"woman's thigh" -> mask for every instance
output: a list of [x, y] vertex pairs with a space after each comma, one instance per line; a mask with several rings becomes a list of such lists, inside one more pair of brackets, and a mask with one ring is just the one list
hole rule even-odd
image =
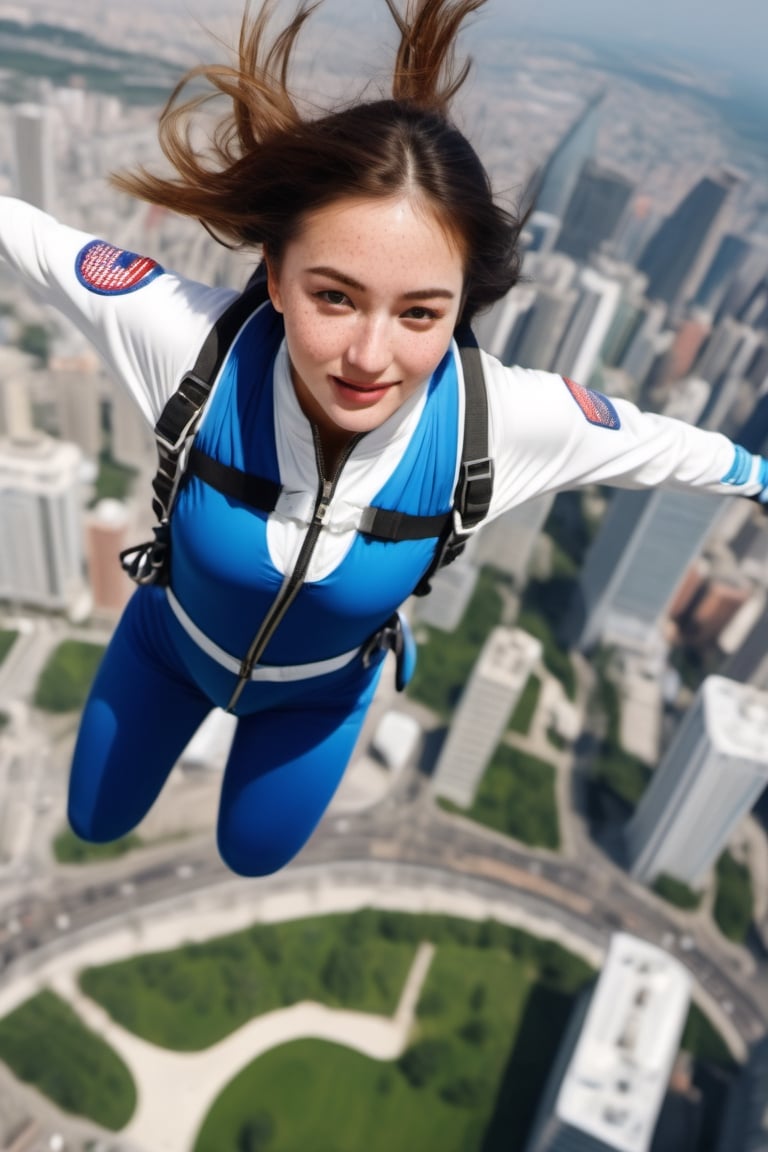
[[167, 611], [161, 589], [139, 589], [130, 601], [106, 651], [84, 709], [75, 748], [69, 786], [69, 820], [75, 832], [85, 840], [100, 841], [116, 839], [131, 830], [149, 811], [179, 756], [211, 708], [210, 702], [196, 687], [168, 639], [164, 616]]
[[361, 729], [380, 674], [380, 667], [357, 676], [356, 683], [343, 685], [334, 694], [325, 689], [322, 695], [281, 708], [240, 717], [223, 782], [218, 823], [219, 852], [230, 868], [244, 875], [265, 875], [278, 870], [291, 860], [310, 837], [328, 806], [345, 771]]

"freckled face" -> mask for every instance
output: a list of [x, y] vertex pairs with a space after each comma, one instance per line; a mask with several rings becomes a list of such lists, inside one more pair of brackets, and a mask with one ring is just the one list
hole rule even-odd
[[269, 292], [275, 308], [283, 314], [293, 381], [302, 410], [317, 425], [326, 444], [339, 447], [355, 434], [370, 431], [384, 422], [428, 379], [448, 349], [461, 306], [463, 286], [463, 259], [460, 251], [429, 210], [403, 197], [388, 199], [345, 199], [308, 215], [298, 236], [287, 245], [277, 269], [269, 264]]

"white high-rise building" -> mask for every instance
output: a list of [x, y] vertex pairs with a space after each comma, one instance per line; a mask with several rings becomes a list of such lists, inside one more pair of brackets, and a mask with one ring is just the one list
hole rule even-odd
[[553, 493], [536, 498], [512, 509], [479, 529], [473, 557], [478, 566], [489, 565], [510, 575], [519, 587], [525, 580], [535, 544], [540, 535], [554, 500]]
[[491, 632], [475, 664], [460, 701], [435, 770], [434, 787], [436, 794], [462, 807], [471, 807], [478, 784], [502, 736], [512, 712], [532, 671], [541, 659], [542, 648], [539, 641], [521, 630], [499, 627]]
[[27, 440], [0, 440], [0, 598], [52, 610], [61, 610], [79, 616], [88, 597], [83, 574], [80, 481], [81, 453], [75, 445], [38, 434]]
[[601, 274], [588, 267], [581, 270], [578, 286], [579, 299], [551, 366], [554, 371], [563, 373], [586, 385], [597, 365], [603, 344], [608, 334], [620, 304], [622, 295], [622, 285], [618, 280]]
[[665, 873], [696, 887], [723, 850], [735, 828], [749, 812], [768, 783], [768, 693], [718, 676], [706, 678], [626, 829], [626, 843], [632, 875], [646, 883]]
[[51, 379], [58, 420], [58, 433], [62, 439], [77, 444], [86, 458], [92, 461], [98, 460], [102, 448], [101, 395], [103, 386], [98, 362], [92, 357], [85, 355], [54, 362], [51, 366]]
[[699, 552], [723, 508], [723, 500], [715, 495], [669, 490], [616, 490], [600, 529], [586, 556], [579, 582], [583, 620], [579, 622], [577, 641], [580, 648], [589, 649], [599, 642], [642, 649], [650, 642], [657, 642], [661, 624], [680, 581]]
[[19, 104], [13, 108], [13, 117], [16, 157], [16, 192], [19, 197], [47, 212], [55, 212], [55, 177], [53, 109], [35, 104]]
[[612, 936], [608, 955], [596, 986], [580, 999], [557, 1057], [526, 1146], [528, 1152], [649, 1152], [677, 1053], [689, 1006], [691, 977], [679, 961], [647, 941], [622, 933]]
[[473, 538], [470, 538], [463, 553], [453, 562], [437, 571], [430, 582], [431, 591], [424, 597], [413, 597], [411, 603], [411, 613], [414, 624], [427, 625], [445, 632], [454, 632], [461, 622], [475, 590], [479, 575], [479, 568], [474, 561]]

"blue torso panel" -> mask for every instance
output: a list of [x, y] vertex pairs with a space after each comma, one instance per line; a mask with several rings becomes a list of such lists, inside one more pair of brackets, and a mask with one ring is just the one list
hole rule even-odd
[[[172, 517], [172, 587], [180, 603], [207, 636], [233, 655], [243, 656], [285, 580], [271, 560], [266, 539], [268, 516], [190, 476], [179, 496]], [[265, 651], [263, 664], [296, 664], [327, 658], [362, 644], [412, 592], [433, 557], [436, 539], [390, 543], [358, 536], [337, 567], [321, 580], [305, 583]], [[268, 304], [253, 316], [233, 346], [195, 443], [205, 454], [242, 471], [280, 483], [274, 426], [273, 365], [283, 335], [281, 321]], [[450, 349], [430, 382], [422, 415], [403, 455], [371, 503], [417, 515], [446, 513], [452, 505], [458, 436], [458, 375]]]

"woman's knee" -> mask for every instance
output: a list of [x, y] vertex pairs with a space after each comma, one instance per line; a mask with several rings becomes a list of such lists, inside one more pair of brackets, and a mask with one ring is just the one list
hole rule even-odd
[[293, 859], [306, 841], [297, 844], [271, 841], [265, 842], [256, 836], [244, 838], [223, 834], [220, 829], [218, 836], [218, 850], [223, 861], [232, 872], [244, 877], [253, 878], [271, 875], [279, 871]]

